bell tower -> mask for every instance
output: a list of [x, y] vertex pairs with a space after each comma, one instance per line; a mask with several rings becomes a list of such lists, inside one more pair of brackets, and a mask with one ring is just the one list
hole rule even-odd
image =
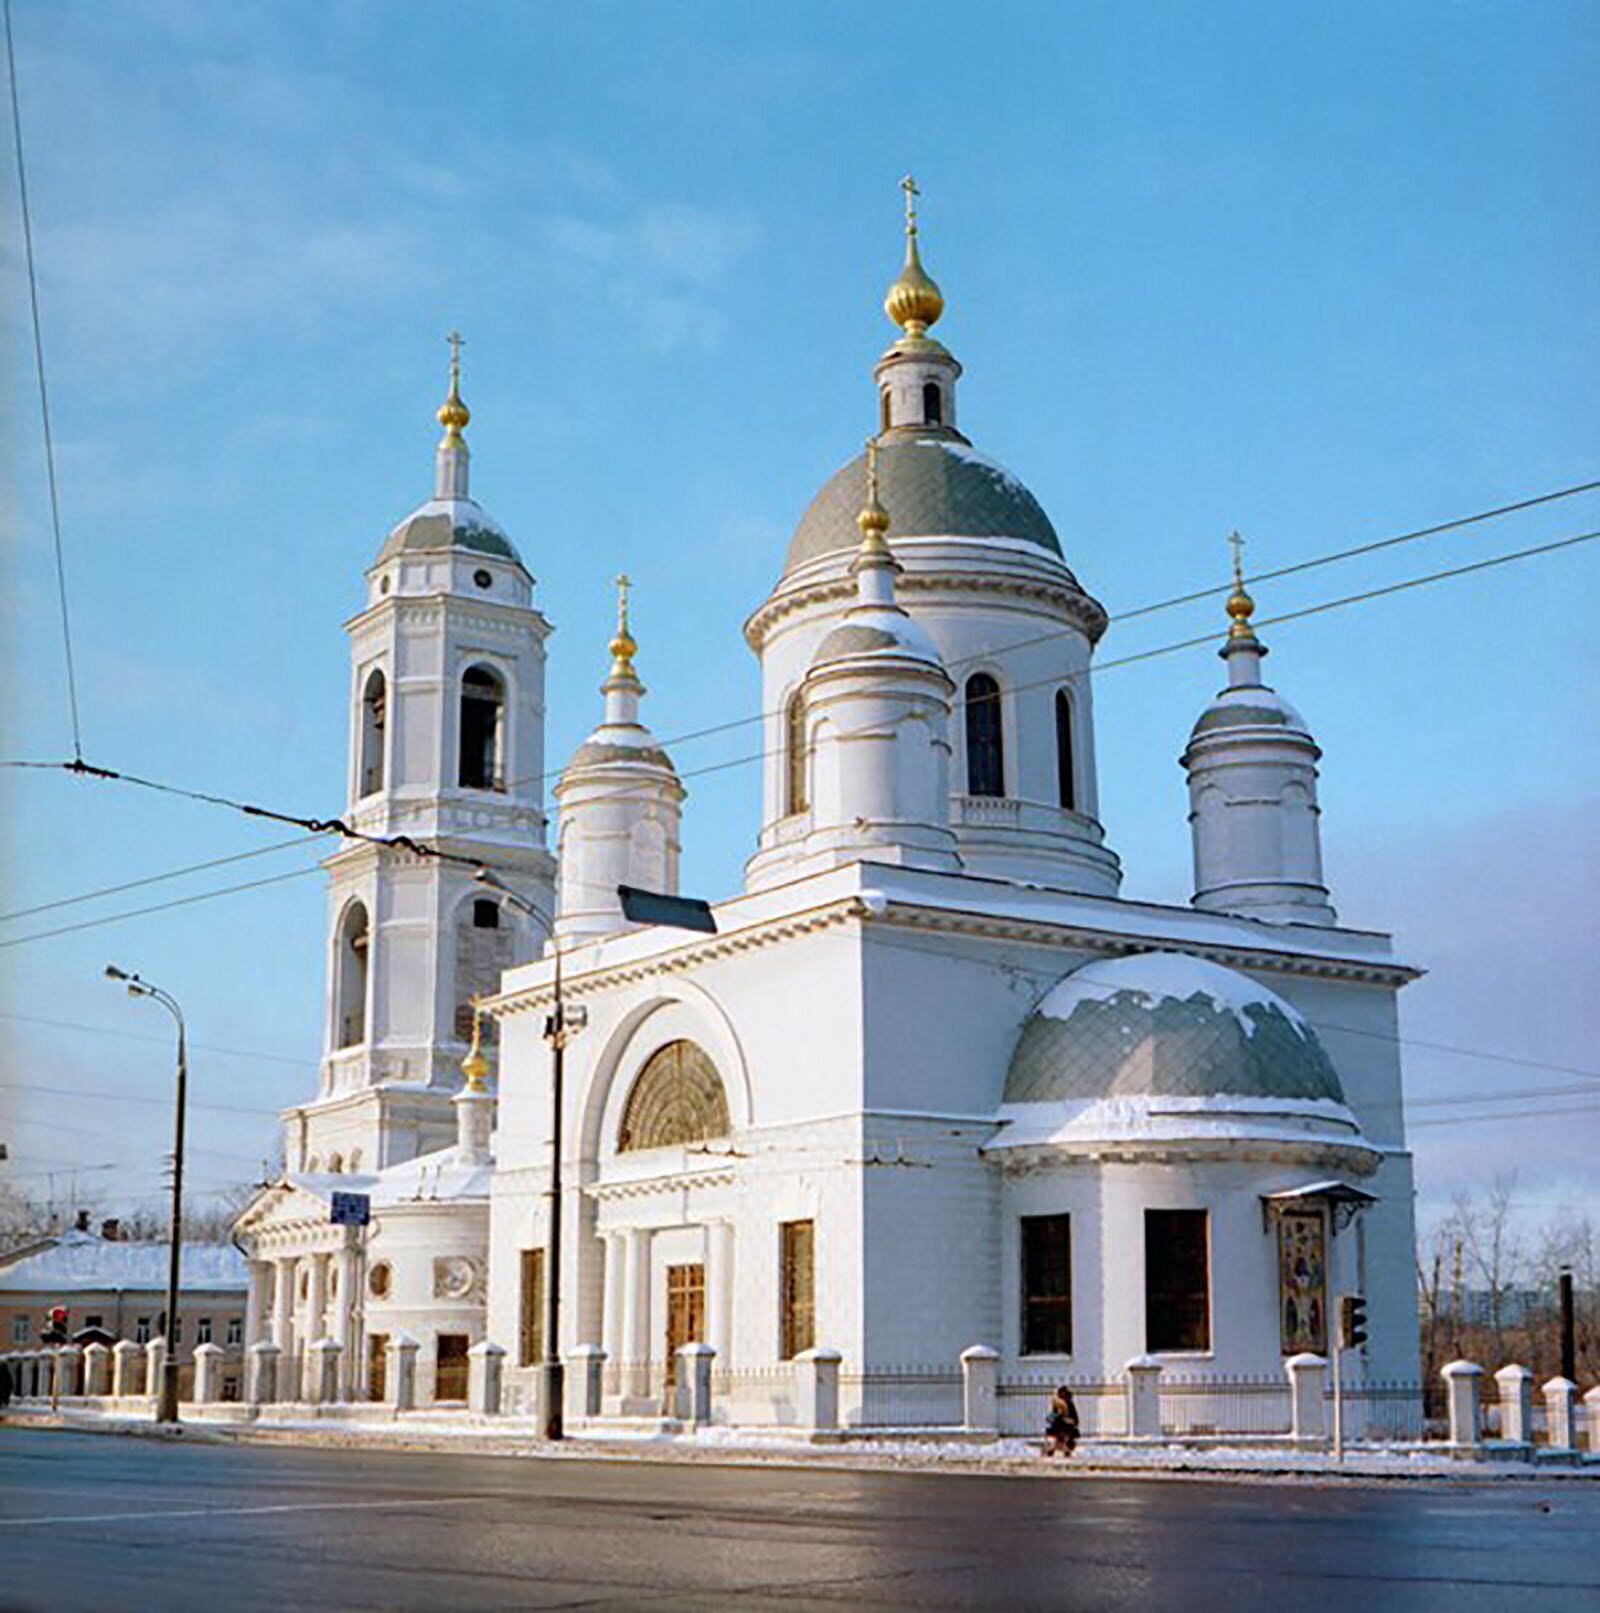
[[543, 801], [545, 642], [552, 628], [533, 602], [534, 581], [505, 531], [469, 494], [468, 410], [460, 391], [460, 338], [453, 335], [449, 394], [436, 415], [444, 431], [436, 452], [434, 496], [393, 528], [367, 575], [367, 606], [345, 625], [351, 647], [348, 821], [365, 835], [410, 842], [392, 847], [349, 838], [324, 862], [330, 876], [324, 1049], [317, 1098], [292, 1114], [286, 1152], [293, 1169], [331, 1171], [376, 1169], [450, 1144], [457, 1132], [451, 1102], [473, 1031], [472, 997], [497, 988], [501, 970], [538, 954], [545, 930], [473, 880], [483, 866], [548, 920], [554, 905], [554, 863], [547, 849]]

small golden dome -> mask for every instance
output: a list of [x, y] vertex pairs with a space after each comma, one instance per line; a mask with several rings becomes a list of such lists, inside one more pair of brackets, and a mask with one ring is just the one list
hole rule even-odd
[[630, 631], [628, 611], [631, 581], [625, 573], [616, 578], [618, 593], [618, 623], [616, 633], [608, 647], [613, 659], [610, 677], [636, 677], [632, 662], [638, 646]]
[[878, 443], [876, 438], [870, 438], [866, 445], [866, 502], [857, 515], [857, 523], [862, 535], [862, 551], [868, 553], [890, 553], [885, 537], [890, 527], [890, 516], [879, 497]]
[[481, 1048], [481, 1013], [474, 1001], [473, 1036], [471, 1046], [461, 1068], [466, 1078], [465, 1091], [476, 1094], [487, 1092], [487, 1078], [490, 1072], [490, 1065]]
[[1230, 535], [1229, 541], [1234, 551], [1234, 588], [1226, 604], [1226, 609], [1230, 619], [1229, 640], [1255, 638], [1250, 619], [1256, 604], [1245, 588], [1242, 567], [1242, 555], [1244, 540], [1236, 531]]
[[915, 198], [919, 193], [911, 176], [907, 175], [901, 184], [906, 196], [906, 259], [900, 275], [887, 292], [884, 306], [888, 317], [902, 328], [912, 340], [924, 338], [927, 331], [941, 316], [944, 309], [944, 299], [938, 286], [923, 268], [919, 257]]
[[447, 339], [452, 347], [451, 376], [450, 390], [446, 400], [437, 412], [437, 418], [449, 436], [458, 437], [470, 420], [470, 411], [460, 396], [460, 349], [463, 339], [453, 331]]

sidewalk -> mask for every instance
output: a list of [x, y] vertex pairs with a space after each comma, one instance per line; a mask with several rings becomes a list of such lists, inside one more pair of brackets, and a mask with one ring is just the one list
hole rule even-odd
[[452, 1414], [387, 1423], [324, 1418], [257, 1423], [188, 1419], [175, 1431], [142, 1419], [13, 1407], [0, 1416], [0, 1426], [205, 1442], [281, 1443], [344, 1449], [422, 1450], [537, 1459], [816, 1467], [1052, 1479], [1073, 1477], [1218, 1478], [1249, 1482], [1367, 1482], [1535, 1483], [1600, 1481], [1600, 1456], [1582, 1452], [1576, 1461], [1496, 1459], [1492, 1445], [1477, 1459], [1452, 1458], [1441, 1446], [1392, 1445], [1354, 1448], [1339, 1463], [1327, 1452], [1260, 1446], [1087, 1443], [1070, 1459], [1045, 1459], [1036, 1441], [1007, 1438], [977, 1442], [970, 1438], [841, 1439], [820, 1447], [782, 1435], [718, 1428], [674, 1434], [584, 1433], [552, 1446], [524, 1422]]

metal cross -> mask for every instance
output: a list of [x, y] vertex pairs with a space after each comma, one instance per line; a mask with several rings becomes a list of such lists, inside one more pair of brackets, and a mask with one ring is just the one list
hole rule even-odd
[[631, 579], [624, 573], [618, 575], [615, 580], [618, 591], [618, 613], [619, 631], [626, 632], [628, 628], [628, 610]]
[[867, 439], [866, 446], [866, 465], [867, 503], [869, 507], [876, 506], [879, 501], [878, 458], [879, 445], [876, 437]]
[[460, 350], [465, 341], [458, 332], [453, 330], [446, 338], [452, 349], [452, 377], [458, 380], [460, 371]]
[[1233, 551], [1234, 574], [1236, 585], [1242, 588], [1243, 584], [1243, 578], [1242, 557], [1245, 541], [1236, 529], [1230, 535], [1228, 541]]
[[917, 230], [916, 209], [915, 198], [921, 194], [909, 172], [901, 181], [901, 187], [905, 195], [906, 223], [908, 233], [915, 234]]

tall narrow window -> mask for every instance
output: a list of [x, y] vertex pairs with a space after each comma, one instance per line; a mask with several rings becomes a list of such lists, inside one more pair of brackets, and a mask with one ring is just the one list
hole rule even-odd
[[461, 787], [499, 790], [505, 787], [500, 768], [504, 701], [504, 690], [500, 678], [487, 667], [473, 666], [462, 677], [460, 708], [460, 759], [458, 780]]
[[797, 691], [790, 698], [785, 708], [785, 811], [790, 815], [806, 811], [809, 805], [807, 785], [807, 731], [805, 710], [801, 694]]
[[1208, 1215], [1202, 1210], [1145, 1210], [1146, 1349], [1150, 1351], [1204, 1351], [1210, 1349]]
[[521, 1252], [520, 1363], [524, 1367], [534, 1365], [544, 1360], [544, 1329], [545, 1295], [544, 1269], [545, 1253], [544, 1249], [526, 1249]]
[[1022, 1299], [1022, 1353], [1071, 1354], [1072, 1347], [1070, 1216], [1065, 1214], [1021, 1218]]
[[[456, 928], [456, 959], [455, 1034], [462, 1041], [470, 1040], [473, 1028], [473, 999], [499, 991], [503, 973], [516, 961], [514, 957], [515, 932], [507, 922], [498, 902], [491, 898], [475, 898], [462, 909]], [[497, 1023], [486, 1016], [482, 1028], [484, 1042], [493, 1045]]]
[[1059, 805], [1068, 810], [1076, 810], [1076, 803], [1073, 718], [1071, 699], [1066, 690], [1058, 690], [1055, 696], [1055, 714]]
[[382, 790], [384, 783], [384, 760], [386, 713], [386, 681], [382, 670], [374, 669], [366, 681], [362, 699], [359, 790], [363, 797]]
[[784, 1222], [780, 1226], [780, 1293], [781, 1299], [780, 1358], [788, 1360], [815, 1346], [815, 1229], [813, 1220]]
[[929, 381], [923, 385], [923, 419], [925, 424], [937, 425], [942, 423], [942, 393], [937, 383]]
[[1005, 794], [1001, 703], [999, 686], [993, 676], [978, 672], [968, 679], [965, 690], [965, 717], [967, 760], [967, 794], [975, 796], [1001, 797]]
[[339, 928], [336, 1009], [336, 1041], [340, 1048], [360, 1045], [366, 1038], [366, 1007], [370, 944], [369, 922], [366, 907], [357, 900], [346, 909]]
[[891, 427], [891, 406], [889, 390], [885, 389], [880, 393], [880, 406], [881, 430], [887, 432]]

